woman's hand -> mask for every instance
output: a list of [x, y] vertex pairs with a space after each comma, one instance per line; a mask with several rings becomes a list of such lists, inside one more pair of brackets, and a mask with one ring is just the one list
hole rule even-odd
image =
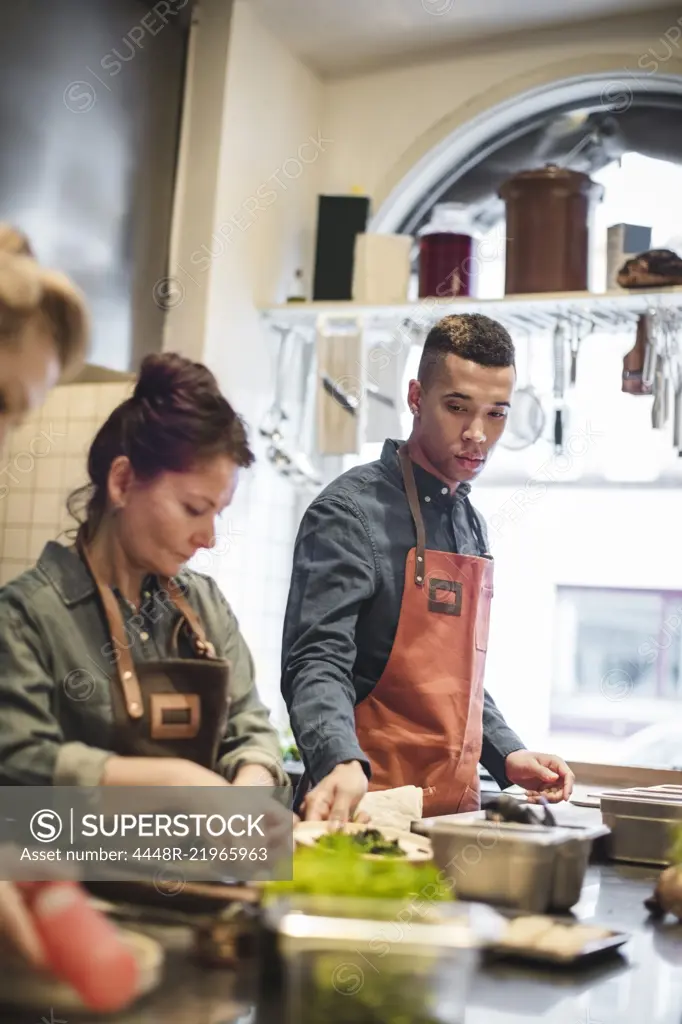
[[127, 1006], [138, 992], [138, 967], [132, 951], [125, 945], [113, 924], [89, 903], [87, 893], [76, 883], [67, 881], [11, 883], [3, 880], [0, 884], [0, 927], [3, 937], [10, 947], [33, 967], [50, 970], [56, 977], [70, 984], [88, 1007], [105, 1012], [114, 1012]]

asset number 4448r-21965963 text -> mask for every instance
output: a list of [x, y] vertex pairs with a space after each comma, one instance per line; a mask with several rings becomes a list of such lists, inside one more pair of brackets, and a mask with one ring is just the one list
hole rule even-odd
[[162, 848], [137, 848], [132, 855], [134, 859], [173, 861], [181, 860], [200, 861], [264, 861], [268, 859], [268, 852], [266, 848], [241, 848], [209, 847], [191, 848], [187, 850], [177, 847], [166, 847]]

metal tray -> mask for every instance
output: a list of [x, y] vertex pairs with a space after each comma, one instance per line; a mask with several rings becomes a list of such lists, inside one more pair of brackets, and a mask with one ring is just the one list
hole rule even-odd
[[[568, 967], [588, 965], [619, 953], [620, 948], [632, 939], [630, 933], [609, 930], [609, 935], [601, 939], [588, 942], [579, 953], [563, 953], [537, 949], [533, 947], [511, 946], [506, 945], [503, 940], [490, 943], [485, 947], [485, 953], [492, 958], [519, 961], [528, 961], [534, 963]], [[552, 924], [572, 928], [592, 926], [580, 921], [569, 921], [560, 917], [548, 917]], [[511, 921], [528, 916], [523, 914], [501, 910], [501, 914]]]
[[682, 786], [674, 785], [663, 785], [648, 787], [634, 787], [622, 790], [603, 791], [600, 795], [601, 801], [612, 799], [630, 801], [643, 801], [647, 803], [674, 805], [682, 806]]
[[611, 830], [609, 853], [612, 860], [661, 866], [670, 864], [670, 850], [675, 829], [682, 827], [682, 787], [674, 785], [662, 785], [649, 787], [635, 787], [625, 790], [602, 792], [600, 801], [603, 821]]

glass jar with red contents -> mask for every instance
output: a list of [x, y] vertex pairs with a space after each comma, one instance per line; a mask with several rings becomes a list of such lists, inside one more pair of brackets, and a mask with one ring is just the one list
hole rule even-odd
[[458, 204], [441, 204], [434, 208], [431, 223], [421, 232], [419, 240], [419, 298], [431, 297], [444, 298], [461, 296], [469, 297], [474, 293], [474, 237], [466, 231], [466, 208]]

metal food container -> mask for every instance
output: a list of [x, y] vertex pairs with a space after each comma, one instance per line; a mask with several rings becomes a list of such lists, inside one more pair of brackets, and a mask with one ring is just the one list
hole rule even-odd
[[609, 855], [614, 860], [660, 866], [671, 865], [671, 848], [676, 829], [682, 830], [682, 786], [672, 785], [663, 785], [651, 787], [636, 787], [619, 791], [601, 793], [601, 807], [603, 822], [610, 828]]
[[609, 832], [606, 826], [551, 826], [489, 821], [479, 812], [454, 816], [448, 821], [428, 820], [421, 823], [423, 831], [432, 839], [435, 862], [453, 884], [457, 897], [463, 900], [474, 900], [535, 913], [566, 912], [579, 901], [583, 882], [594, 841]]
[[292, 897], [265, 908], [265, 927], [275, 939], [277, 953], [282, 965], [283, 1004], [286, 1024], [403, 1024], [463, 1024], [466, 1002], [484, 945], [498, 935], [502, 924], [497, 920], [477, 918], [475, 912], [455, 902], [439, 902], [416, 894], [412, 901], [368, 900], [337, 897], [313, 898]]

